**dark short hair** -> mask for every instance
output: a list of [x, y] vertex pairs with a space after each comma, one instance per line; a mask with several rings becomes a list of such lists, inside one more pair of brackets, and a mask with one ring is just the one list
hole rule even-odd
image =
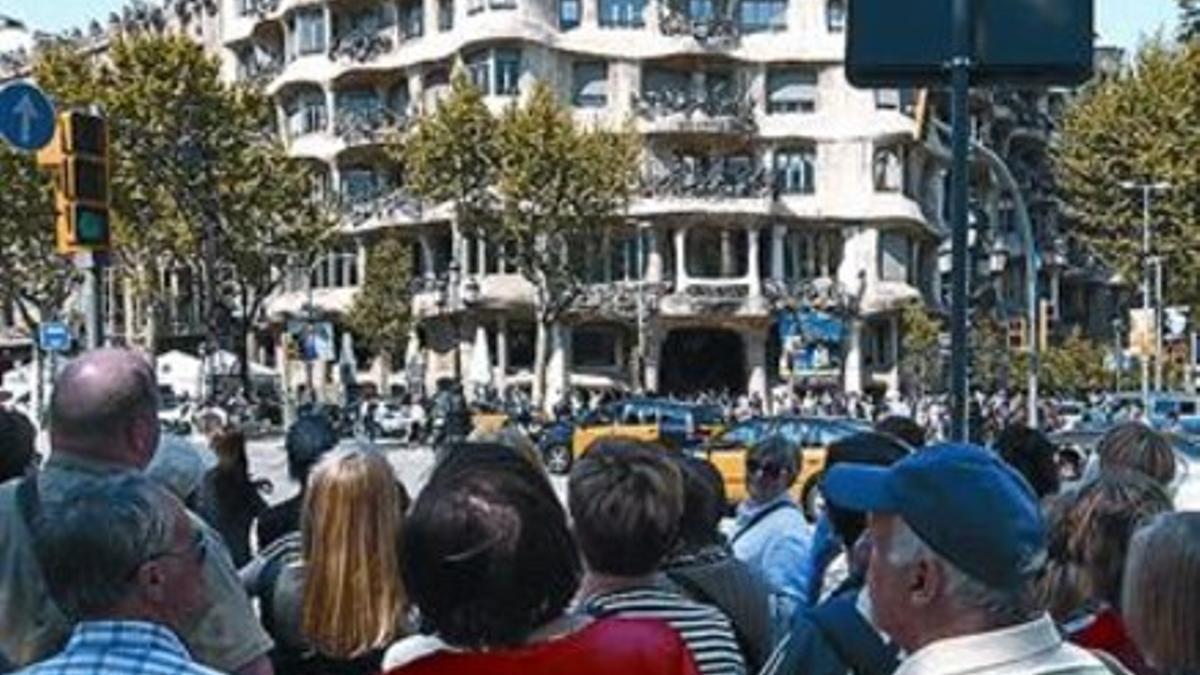
[[719, 526], [728, 509], [723, 479], [720, 473], [712, 463], [704, 459], [681, 453], [669, 453], [669, 457], [675, 461], [681, 473], [684, 505], [679, 531], [679, 546], [686, 551], [692, 551], [721, 541]]
[[325, 416], [317, 414], [303, 415], [289, 427], [285, 440], [285, 446], [289, 476], [303, 485], [306, 481], [309, 473], [321, 456], [336, 446], [338, 439], [332, 424]]
[[23, 475], [36, 458], [36, 431], [31, 421], [24, 415], [14, 410], [0, 409], [0, 483]]
[[889, 415], [875, 423], [874, 428], [878, 431], [895, 437], [903, 441], [915, 449], [923, 447], [926, 442], [926, 430], [910, 417], [899, 415]]
[[1060, 488], [1059, 469], [1056, 460], [1058, 448], [1046, 435], [1039, 431], [1020, 424], [1013, 424], [1004, 428], [992, 446], [1002, 459], [1016, 470], [1027, 480], [1039, 499], [1057, 493]]
[[582, 570], [562, 505], [544, 473], [513, 449], [496, 444], [459, 443], [447, 454], [417, 498], [406, 523], [403, 566], [404, 582], [426, 625], [451, 645], [470, 648], [514, 646], [523, 643], [534, 629], [561, 615], [577, 589]]
[[665, 455], [670, 451], [660, 445], [622, 438], [603, 438], [593, 443], [576, 464], [569, 477], [568, 504], [581, 550], [590, 568], [600, 573], [621, 576], [639, 576], [655, 571], [674, 547], [684, 506], [682, 480], [679, 469]]
[[[890, 466], [912, 453], [911, 449], [895, 436], [879, 432], [861, 432], [839, 440], [831, 444], [826, 451], [825, 471], [839, 464], [862, 464], [880, 466]], [[866, 527], [866, 514], [838, 507], [826, 500], [825, 508], [834, 531], [847, 549], [852, 548]]]

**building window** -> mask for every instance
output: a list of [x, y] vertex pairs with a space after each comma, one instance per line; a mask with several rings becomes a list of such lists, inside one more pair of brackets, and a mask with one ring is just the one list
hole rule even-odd
[[845, 31], [846, 13], [846, 5], [845, 0], [827, 0], [826, 9], [826, 18], [827, 30], [832, 33], [841, 33]]
[[404, 38], [409, 39], [417, 38], [422, 36], [424, 27], [423, 4], [422, 0], [409, 0], [401, 5], [399, 12], [401, 30]]
[[494, 9], [515, 9], [517, 5], [516, 0], [489, 0], [489, 6]]
[[739, 3], [738, 14], [738, 21], [740, 29], [744, 32], [780, 31], [786, 29], [786, 22], [787, 0], [743, 0]]
[[713, 0], [689, 0], [687, 4], [688, 16], [693, 22], [708, 22], [715, 18], [714, 4]]
[[294, 16], [295, 26], [297, 53], [303, 55], [324, 52], [326, 48], [326, 36], [325, 17], [322, 10], [314, 11], [301, 11]]
[[878, 275], [881, 281], [904, 283], [908, 281], [908, 269], [910, 258], [910, 241], [908, 237], [902, 234], [894, 232], [881, 232], [879, 240], [879, 252]]
[[494, 94], [498, 96], [516, 96], [519, 92], [519, 83], [521, 67], [521, 52], [517, 49], [496, 49], [494, 57], [495, 61], [494, 74], [495, 72]]
[[474, 14], [482, 11], [484, 8], [483, 0], [468, 0], [468, 14]]
[[581, 21], [581, 0], [559, 0], [559, 25], [561, 30], [567, 30], [575, 28], [579, 26]]
[[663, 103], [685, 102], [693, 99], [692, 93], [691, 74], [685, 71], [659, 67], [648, 66], [644, 68], [642, 82], [642, 93], [647, 102], [654, 104]]
[[776, 185], [779, 191], [786, 194], [813, 194], [815, 190], [815, 150], [811, 148], [778, 150], [775, 154]]
[[574, 366], [582, 368], [612, 368], [618, 365], [618, 352], [619, 342], [617, 332], [610, 328], [575, 328], [572, 334], [572, 360]]
[[427, 72], [423, 79], [422, 104], [430, 109], [441, 100], [449, 89], [449, 69], [444, 67], [437, 67]]
[[602, 27], [628, 27], [641, 28], [644, 24], [643, 15], [645, 7], [645, 0], [599, 0], [599, 22]]
[[899, 192], [903, 187], [903, 164], [900, 150], [892, 147], [876, 148], [872, 166], [874, 189], [879, 192]]
[[320, 92], [313, 92], [309, 94], [299, 96], [295, 101], [288, 116], [288, 131], [292, 138], [325, 131], [327, 126], [327, 111], [324, 94]]
[[393, 113], [401, 117], [407, 116], [410, 105], [410, 97], [407, 82], [400, 82], [391, 89], [388, 95], [388, 106]]
[[347, 203], [354, 204], [359, 204], [369, 201], [377, 195], [379, 185], [375, 171], [369, 168], [346, 168], [341, 171], [340, 194]]
[[607, 63], [603, 61], [575, 62], [573, 69], [572, 101], [575, 106], [586, 108], [601, 108], [607, 105], [608, 78], [607, 71]]
[[889, 88], [879, 89], [874, 90], [875, 106], [877, 110], [899, 110], [901, 107], [901, 93], [899, 89]]
[[439, 0], [438, 5], [438, 29], [442, 32], [446, 32], [453, 29], [454, 17], [454, 4], [453, 0]]
[[490, 65], [487, 50], [481, 50], [469, 54], [464, 57], [464, 65], [468, 78], [473, 85], [485, 95], [489, 93], [490, 69]]
[[817, 102], [818, 75], [815, 70], [800, 68], [788, 68], [768, 71], [768, 114], [791, 113], [810, 113], [815, 111]]

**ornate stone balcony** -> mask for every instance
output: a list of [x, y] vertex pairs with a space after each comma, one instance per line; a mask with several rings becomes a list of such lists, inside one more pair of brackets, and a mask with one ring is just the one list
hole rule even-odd
[[649, 315], [656, 310], [662, 297], [671, 292], [671, 284], [667, 282], [647, 283], [629, 282], [596, 283], [585, 286], [575, 300], [571, 309], [572, 313], [633, 320], [637, 317], [639, 298], [640, 294], [644, 313]]
[[845, 287], [834, 280], [827, 277], [797, 280], [765, 278], [762, 283], [762, 294], [769, 299], [773, 308], [793, 306], [806, 306], [821, 309], [831, 309], [846, 308], [853, 304], [855, 297]]

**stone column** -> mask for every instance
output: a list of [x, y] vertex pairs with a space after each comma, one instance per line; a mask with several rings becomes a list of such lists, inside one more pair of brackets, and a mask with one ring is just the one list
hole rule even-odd
[[762, 401], [767, 402], [769, 398], [766, 365], [766, 339], [764, 335], [756, 331], [742, 332], [742, 339], [745, 351], [745, 361], [747, 369], [747, 394], [759, 394]]
[[661, 252], [659, 248], [659, 239], [657, 235], [657, 229], [653, 227], [644, 228], [646, 235], [646, 240], [644, 246], [646, 257], [644, 273], [644, 278], [647, 283], [658, 283], [662, 281], [663, 271], [663, 261]]
[[720, 269], [720, 275], [727, 278], [736, 275], [737, 262], [732, 240], [732, 231], [728, 229], [722, 229], [720, 232], [720, 254], [721, 258]]
[[773, 225], [772, 230], [771, 263], [771, 278], [777, 281], [783, 281], [785, 277], [785, 251], [784, 249], [787, 230], [786, 226], [780, 225]]
[[682, 225], [675, 230], [674, 237], [675, 259], [675, 292], [682, 292], [683, 288], [687, 285], [688, 279], [686, 263], [686, 237], [690, 226]]
[[336, 94], [331, 84], [324, 92], [327, 112], [325, 129], [322, 131], [331, 135], [335, 133], [336, 125], [337, 108], [336, 101]]
[[652, 328], [647, 328], [646, 335], [646, 351], [642, 384], [646, 392], [658, 392], [659, 386], [659, 368], [661, 341], [659, 332]]
[[325, 49], [328, 50], [332, 47], [334, 39], [334, 24], [332, 6], [327, 2], [322, 7], [323, 11], [325, 39]]
[[506, 391], [507, 387], [507, 375], [509, 360], [509, 349], [507, 337], [508, 325], [506, 317], [499, 317], [497, 324], [497, 337], [496, 341], [497, 357], [497, 371], [495, 381], [496, 387], [498, 392], [503, 395]]
[[760, 265], [760, 245], [759, 230], [757, 225], [751, 225], [745, 229], [745, 235], [748, 239], [747, 254], [747, 278], [749, 286], [748, 296], [753, 297], [761, 295], [761, 289], [762, 279]]
[[434, 251], [432, 242], [429, 234], [424, 232], [418, 235], [418, 240], [421, 252], [421, 272], [424, 277], [428, 279], [435, 277], [434, 258]]
[[361, 239], [356, 242], [357, 250], [356, 248], [357, 285], [361, 286], [365, 284], [368, 262], [368, 251], [365, 242]]
[[855, 318], [850, 321], [848, 343], [846, 349], [845, 360], [843, 368], [844, 374], [844, 392], [849, 393], [861, 393], [863, 383], [862, 360], [862, 334], [864, 329], [863, 320]]

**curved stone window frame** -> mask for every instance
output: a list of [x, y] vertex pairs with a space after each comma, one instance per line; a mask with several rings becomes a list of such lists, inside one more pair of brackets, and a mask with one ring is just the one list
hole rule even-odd
[[818, 70], [812, 66], [786, 65], [787, 66], [769, 67], [767, 75], [767, 114], [803, 113], [808, 114], [816, 112], [818, 104], [820, 75]]
[[815, 195], [816, 182], [817, 152], [815, 145], [791, 145], [779, 148], [774, 152], [773, 165], [776, 181], [776, 187], [781, 194], [798, 195]]

